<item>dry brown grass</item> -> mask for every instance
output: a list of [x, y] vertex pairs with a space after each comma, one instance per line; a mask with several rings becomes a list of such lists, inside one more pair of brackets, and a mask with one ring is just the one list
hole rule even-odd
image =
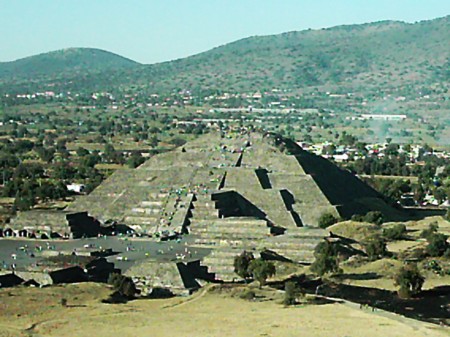
[[[0, 317], [0, 337], [34, 336], [77, 337], [90, 336], [126, 337], [145, 336], [160, 337], [171, 336], [281, 336], [374, 336], [448, 336], [445, 331], [433, 325], [378, 312], [373, 313], [343, 304], [307, 305], [285, 308], [274, 300], [256, 301], [247, 301], [217, 293], [203, 291], [187, 299], [176, 298], [161, 300], [136, 300], [123, 305], [101, 304], [100, 299], [105, 297], [110, 290], [105, 285], [91, 284], [83, 284], [39, 289], [5, 289], [0, 291], [1, 312]], [[59, 304], [62, 297], [67, 297], [69, 306], [65, 308]]]

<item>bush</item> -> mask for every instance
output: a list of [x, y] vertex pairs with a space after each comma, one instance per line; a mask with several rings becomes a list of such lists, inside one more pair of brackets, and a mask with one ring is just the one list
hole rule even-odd
[[133, 281], [130, 277], [127, 277], [117, 273], [111, 273], [108, 278], [108, 283], [112, 285], [114, 292], [110, 297], [116, 300], [120, 295], [125, 299], [133, 299], [137, 292], [138, 292]]
[[418, 266], [414, 264], [410, 264], [412, 265], [407, 265], [401, 268], [395, 276], [395, 285], [400, 287], [398, 291], [399, 297], [404, 298], [408, 298], [413, 295], [418, 294], [421, 290], [425, 279], [420, 273], [417, 267]]
[[249, 265], [248, 271], [252, 274], [254, 279], [258, 281], [260, 285], [260, 287], [264, 286], [267, 279], [268, 278], [274, 275], [275, 275], [276, 271], [275, 265], [271, 262], [270, 261], [266, 261], [260, 258], [251, 261]]
[[240, 293], [239, 297], [242, 299], [248, 300], [252, 300], [255, 299], [256, 295], [256, 293], [252, 290], [247, 289]]
[[299, 295], [299, 292], [295, 283], [291, 281], [285, 283], [285, 294], [283, 302], [284, 305], [291, 305], [295, 304]]
[[335, 273], [340, 271], [338, 257], [337, 247], [333, 244], [327, 241], [325, 241], [320, 243], [316, 246], [314, 254], [315, 256], [315, 260], [311, 266], [311, 271], [317, 275], [322, 276], [328, 273]]
[[372, 223], [377, 225], [381, 225], [383, 222], [383, 215], [381, 212], [377, 211], [370, 211], [365, 215], [363, 219], [365, 222]]
[[171, 139], [170, 138], [169, 143], [174, 145], [178, 147], [183, 145], [186, 144], [186, 140], [182, 138], [176, 137], [175, 137]]
[[364, 248], [364, 249], [370, 260], [375, 260], [383, 257], [387, 255], [386, 243], [384, 239], [378, 236], [374, 236], [370, 238], [363, 244]]
[[336, 218], [333, 214], [329, 213], [323, 213], [318, 220], [318, 226], [321, 228], [326, 228], [338, 222], [338, 218]]
[[433, 233], [427, 236], [427, 238], [428, 244], [425, 249], [427, 254], [430, 256], [435, 257], [443, 256], [446, 251], [449, 247], [449, 245], [447, 241], [447, 236], [441, 233]]
[[359, 214], [354, 214], [353, 216], [352, 214], [351, 220], [357, 222], [363, 222], [364, 220], [364, 216]]
[[439, 228], [437, 222], [432, 222], [434, 223], [429, 224], [429, 227], [421, 232], [420, 237], [422, 238], [429, 239], [427, 238], [437, 232], [438, 228]]
[[445, 215], [444, 219], [448, 221], [450, 221], [450, 208], [448, 208]]
[[130, 277], [124, 277], [120, 286], [118, 290], [120, 294], [129, 299], [133, 299], [137, 292], [137, 291], [136, 287], [133, 281]]
[[113, 286], [114, 287], [112, 288], [117, 290], [120, 286], [122, 279], [123, 276], [121, 274], [117, 273], [111, 273], [108, 278], [107, 283]]
[[250, 271], [249, 272], [249, 267], [250, 263], [254, 260], [254, 256], [251, 252], [243, 251], [240, 255], [235, 257], [234, 260], [234, 272], [245, 280], [251, 277], [252, 275]]
[[406, 226], [403, 224], [398, 224], [390, 228], [387, 228], [383, 229], [383, 237], [390, 240], [398, 240], [403, 239], [406, 233]]

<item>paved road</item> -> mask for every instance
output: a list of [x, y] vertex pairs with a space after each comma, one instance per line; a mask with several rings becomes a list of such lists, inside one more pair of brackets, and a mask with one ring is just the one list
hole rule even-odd
[[103, 238], [94, 238], [71, 240], [46, 240], [16, 239], [8, 238], [0, 239], [0, 269], [7, 270], [12, 270], [13, 264], [17, 270], [26, 270], [36, 265], [43, 264], [48, 256], [61, 254], [68, 255], [74, 253], [78, 255], [89, 255], [90, 252], [97, 251], [104, 249], [111, 249], [118, 254], [108, 257], [108, 261], [115, 263], [116, 267], [124, 271], [138, 261], [145, 259], [152, 259], [163, 262], [168, 262], [174, 260], [185, 261], [197, 260], [202, 258], [210, 252], [206, 249], [188, 247], [193, 238], [185, 237], [178, 241], [173, 241], [159, 242], [149, 239], [126, 238], [114, 237], [105, 237]]

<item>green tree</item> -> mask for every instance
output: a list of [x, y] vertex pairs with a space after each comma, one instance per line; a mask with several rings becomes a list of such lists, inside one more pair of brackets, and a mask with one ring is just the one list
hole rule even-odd
[[79, 157], [83, 157], [89, 155], [90, 152], [86, 149], [82, 147], [78, 147], [76, 151], [77, 156]]
[[437, 222], [432, 222], [434, 223], [429, 224], [428, 228], [423, 230], [420, 235], [421, 238], [429, 239], [427, 238], [434, 234], [438, 232], [437, 231], [439, 227]]
[[384, 228], [383, 231], [383, 237], [389, 240], [398, 240], [403, 239], [406, 233], [406, 226], [403, 224], [396, 224], [395, 226], [388, 228]]
[[301, 291], [297, 286], [295, 282], [290, 281], [285, 283], [285, 295], [283, 300], [283, 304], [286, 305], [292, 305], [296, 303], [299, 296], [304, 296], [304, 292]]
[[448, 208], [445, 215], [445, 220], [450, 221], [450, 208]]
[[375, 260], [383, 257], [386, 256], [387, 252], [386, 244], [385, 240], [381, 237], [377, 235], [371, 237], [363, 244], [365, 251], [368, 256], [370, 260]]
[[434, 257], [438, 257], [444, 255], [444, 254], [449, 247], [450, 246], [448, 242], [447, 241], [448, 236], [445, 235], [441, 233], [433, 233], [427, 236], [427, 238], [428, 244], [425, 249], [427, 254], [430, 256]]
[[37, 147], [35, 150], [39, 156], [41, 160], [46, 162], [49, 163], [53, 160], [55, 152], [55, 150], [56, 149], [52, 148]]
[[136, 295], [137, 291], [137, 290], [133, 281], [130, 277], [124, 276], [120, 274], [116, 273], [111, 273], [108, 278], [108, 283], [112, 285], [115, 292], [121, 296], [127, 299], [131, 299]]
[[338, 222], [338, 218], [333, 215], [334, 214], [329, 213], [325, 213], [321, 215], [318, 220], [318, 224], [320, 228], [326, 228]]
[[260, 286], [261, 287], [265, 285], [267, 278], [271, 277], [271, 276], [275, 275], [276, 271], [275, 265], [272, 262], [261, 259], [263, 258], [259, 258], [251, 261], [249, 265], [248, 271], [252, 274], [253, 278], [259, 282]]
[[425, 280], [425, 279], [421, 274], [418, 269], [416, 264], [411, 264], [409, 265], [403, 266], [395, 276], [394, 279], [396, 287], [399, 286], [398, 295], [401, 297], [407, 298], [420, 292]]
[[35, 202], [33, 198], [26, 196], [19, 196], [15, 198], [14, 204], [14, 208], [20, 211], [24, 211], [28, 210], [33, 206]]
[[250, 263], [254, 260], [254, 256], [251, 252], [243, 251], [242, 253], [234, 258], [234, 272], [245, 280], [251, 277], [252, 275], [250, 271], [249, 272], [249, 267]]
[[369, 211], [364, 217], [364, 221], [367, 222], [372, 223], [377, 225], [381, 225], [383, 222], [383, 215], [381, 212], [377, 211]]
[[142, 157], [141, 153], [135, 152], [133, 152], [131, 156], [128, 159], [126, 163], [130, 168], [135, 168], [145, 162], [145, 158]]
[[335, 244], [325, 241], [320, 243], [316, 246], [314, 254], [315, 256], [315, 260], [311, 266], [311, 271], [317, 275], [322, 276], [328, 273], [336, 273], [340, 271], [339, 264], [337, 247]]

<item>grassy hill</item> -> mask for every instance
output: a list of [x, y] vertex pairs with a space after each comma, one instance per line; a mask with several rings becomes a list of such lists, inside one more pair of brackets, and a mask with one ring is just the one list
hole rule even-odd
[[7, 81], [12, 79], [16, 80], [46, 78], [56, 78], [62, 75], [66, 76], [71, 75], [81, 75], [85, 72], [97, 72], [108, 71], [114, 69], [121, 69], [133, 67], [139, 65], [137, 62], [103, 50], [91, 48], [69, 48], [28, 57], [14, 61], [0, 63], [0, 78]]
[[[33, 77], [36, 85], [43, 86], [49, 84], [66, 89], [111, 87], [116, 89], [134, 87], [150, 91], [167, 91], [179, 88], [195, 89], [232, 90], [237, 91], [270, 89], [275, 87], [289, 89], [320, 87], [333, 89], [338, 88], [356, 91], [367, 88], [384, 88], [413, 85], [429, 85], [437, 82], [444, 83], [450, 80], [450, 16], [412, 24], [401, 22], [387, 21], [358, 25], [341, 26], [325, 29], [283, 33], [278, 35], [249, 37], [187, 58], [157, 64], [141, 66], [136, 63], [102, 51], [78, 49], [50, 53], [0, 65], [0, 81], [8, 84], [11, 75], [17, 78], [24, 76]], [[89, 69], [88, 73], [74, 74], [73, 70]], [[35, 77], [45, 73], [46, 77]]]
[[150, 77], [158, 77], [158, 72], [165, 68], [167, 76], [159, 85], [167, 88], [173, 86], [185, 87], [196, 85], [239, 90], [280, 87], [285, 88], [300, 88], [313, 86], [347, 84], [353, 87], [398, 85], [420, 82], [424, 84], [449, 78], [450, 15], [444, 18], [412, 24], [388, 21], [361, 25], [341, 26], [328, 29], [291, 32], [278, 35], [246, 38], [185, 59], [148, 67], [145, 76]]

